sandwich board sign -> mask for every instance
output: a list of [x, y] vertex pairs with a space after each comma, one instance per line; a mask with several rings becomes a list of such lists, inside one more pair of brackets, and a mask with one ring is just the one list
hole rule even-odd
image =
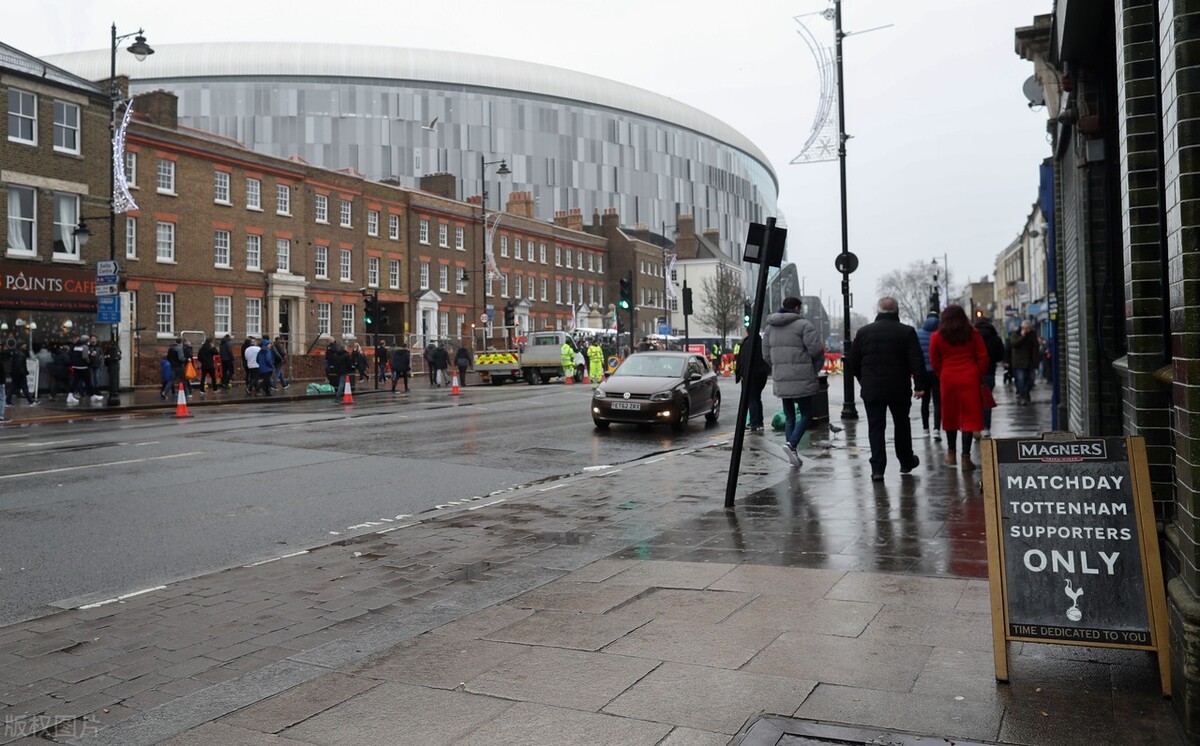
[[1070, 433], [1048, 433], [1041, 437], [983, 441], [984, 491], [996, 679], [1008, 681], [1007, 642], [1014, 641], [1156, 651], [1164, 697], [1171, 693], [1165, 594], [1152, 504], [1144, 439], [1137, 437], [1080, 438]]

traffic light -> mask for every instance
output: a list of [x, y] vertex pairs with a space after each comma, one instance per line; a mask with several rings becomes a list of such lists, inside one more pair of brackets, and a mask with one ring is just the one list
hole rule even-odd
[[509, 300], [504, 309], [504, 326], [510, 327], [515, 326], [515, 307], [513, 302]]
[[694, 314], [693, 306], [692, 291], [690, 287], [683, 287], [683, 313], [685, 316]]
[[376, 302], [376, 315], [373, 320], [380, 326], [386, 327], [391, 323], [388, 315], [388, 307], [381, 303]]
[[619, 279], [619, 296], [618, 307], [624, 310], [629, 310], [632, 306], [633, 299], [632, 282], [628, 277]]
[[747, 299], [744, 302], [744, 309], [743, 326], [748, 329], [751, 327], [753, 308], [751, 301]]
[[369, 328], [373, 326], [379, 315], [377, 299], [374, 295], [365, 296], [364, 305], [364, 325]]

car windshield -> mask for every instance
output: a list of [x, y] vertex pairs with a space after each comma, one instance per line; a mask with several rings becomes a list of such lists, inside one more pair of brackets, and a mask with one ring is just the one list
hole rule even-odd
[[673, 378], [681, 378], [684, 370], [685, 359], [680, 357], [638, 353], [625, 360], [615, 372], [614, 376], [662, 377]]

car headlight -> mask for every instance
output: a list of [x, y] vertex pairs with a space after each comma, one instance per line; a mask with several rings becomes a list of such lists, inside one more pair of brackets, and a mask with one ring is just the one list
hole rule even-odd
[[649, 398], [650, 401], [658, 402], [665, 401], [669, 401], [673, 399], [675, 395], [674, 391], [663, 391], [652, 394]]
[[607, 398], [607, 394], [600, 388], [595, 389], [593, 394], [593, 398], [598, 399], [602, 399]]

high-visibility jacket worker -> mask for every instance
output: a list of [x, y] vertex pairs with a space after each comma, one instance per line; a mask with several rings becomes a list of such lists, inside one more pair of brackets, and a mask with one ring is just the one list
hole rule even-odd
[[593, 344], [588, 347], [587, 353], [589, 361], [589, 378], [594, 386], [598, 386], [603, 376], [604, 352], [598, 344]]
[[564, 342], [560, 351], [560, 356], [564, 378], [572, 378], [574, 374], [575, 364], [574, 365], [575, 351], [570, 343]]

